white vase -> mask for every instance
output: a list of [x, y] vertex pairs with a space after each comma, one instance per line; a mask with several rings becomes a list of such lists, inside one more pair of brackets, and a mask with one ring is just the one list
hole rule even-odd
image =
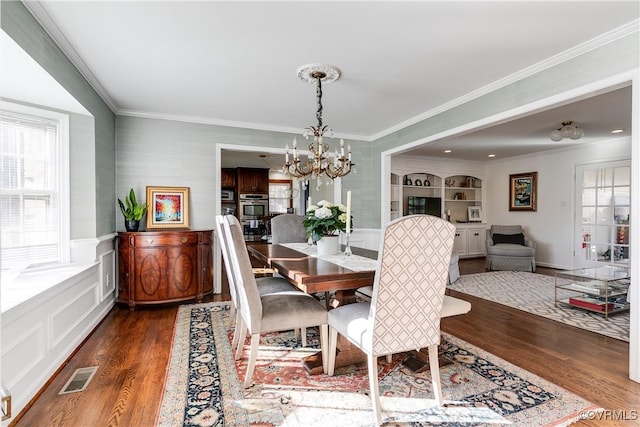
[[335, 236], [331, 235], [332, 236], [325, 236], [316, 242], [317, 246], [318, 256], [329, 256], [338, 254], [339, 242], [339, 236]]

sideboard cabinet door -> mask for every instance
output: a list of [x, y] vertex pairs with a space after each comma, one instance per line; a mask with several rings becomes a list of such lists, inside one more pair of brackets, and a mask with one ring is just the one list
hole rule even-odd
[[167, 249], [160, 247], [158, 248], [134, 248], [133, 269], [134, 267], [134, 297], [137, 302], [144, 302], [161, 300], [165, 300], [167, 295], [166, 284], [167, 258]]
[[168, 275], [167, 299], [172, 299], [193, 298], [197, 293], [198, 272], [197, 265], [197, 248], [194, 244], [187, 246], [176, 246], [170, 248], [169, 263], [167, 271]]

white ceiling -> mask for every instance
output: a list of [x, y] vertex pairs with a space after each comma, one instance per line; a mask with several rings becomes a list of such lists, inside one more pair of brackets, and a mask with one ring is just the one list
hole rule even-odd
[[[323, 87], [324, 120], [340, 137], [372, 140], [424, 117], [472, 92], [482, 93], [594, 45], [595, 41], [615, 37], [609, 31], [638, 27], [639, 1], [519, 1], [505, 2], [467, 1], [355, 2], [137, 1], [30, 1], [25, 3], [116, 113], [293, 132], [315, 124], [315, 88], [295, 77], [299, 66], [310, 63], [330, 63], [343, 70], [339, 81]], [[474, 134], [473, 138], [448, 141], [459, 158], [486, 158], [486, 143], [507, 140], [506, 148], [494, 147], [497, 155], [504, 157], [549, 147], [548, 134], [564, 120], [574, 120], [586, 130], [583, 141], [617, 127], [630, 128], [630, 97], [628, 89], [519, 120], [516, 126], [507, 125]], [[438, 143], [422, 154], [439, 155], [443, 148]], [[512, 144], [514, 139], [533, 143]]]

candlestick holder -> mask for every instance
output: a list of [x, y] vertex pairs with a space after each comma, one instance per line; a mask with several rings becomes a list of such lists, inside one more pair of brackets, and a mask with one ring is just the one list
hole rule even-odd
[[345, 256], [350, 256], [352, 255], [352, 251], [350, 247], [350, 233], [348, 232], [346, 232], [346, 247], [344, 253]]

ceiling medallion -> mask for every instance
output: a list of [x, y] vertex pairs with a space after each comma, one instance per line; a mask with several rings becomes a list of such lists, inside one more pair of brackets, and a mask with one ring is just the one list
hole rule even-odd
[[303, 82], [316, 84], [317, 79], [319, 75], [323, 84], [331, 83], [339, 79], [341, 72], [337, 67], [330, 65], [314, 63], [316, 64], [309, 64], [299, 67], [296, 74]]

